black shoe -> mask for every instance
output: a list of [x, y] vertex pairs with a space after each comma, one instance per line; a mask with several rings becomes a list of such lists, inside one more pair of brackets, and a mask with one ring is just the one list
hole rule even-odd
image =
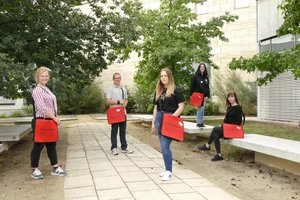
[[201, 127], [201, 124], [197, 124], [196, 127]]
[[219, 161], [224, 160], [224, 158], [218, 154], [217, 154], [210, 160], [213, 161]]
[[210, 149], [210, 147], [208, 147], [204, 144], [203, 146], [199, 146], [198, 149], [204, 151], [209, 151]]
[[198, 125], [200, 126], [198, 127], [204, 127], [206, 126], [202, 123]]

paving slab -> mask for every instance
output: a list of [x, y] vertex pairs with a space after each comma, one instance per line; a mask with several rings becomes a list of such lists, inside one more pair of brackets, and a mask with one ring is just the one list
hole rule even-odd
[[160, 179], [159, 174], [164, 169], [162, 156], [161, 153], [131, 136], [127, 134], [127, 141], [130, 148], [134, 150], [134, 154], [123, 154], [119, 148], [119, 156], [112, 155], [110, 149], [110, 127], [105, 121], [98, 123], [78, 123], [68, 128], [68, 143], [66, 169], [68, 174], [65, 178], [64, 189], [65, 187], [65, 200], [77, 199], [90, 200], [123, 199], [142, 200], [173, 200], [180, 200], [191, 199], [195, 200], [220, 199], [229, 199], [236, 200], [238, 198], [220, 188], [198, 174], [181, 166], [174, 162], [173, 171], [174, 177], [171, 181], [165, 182]]

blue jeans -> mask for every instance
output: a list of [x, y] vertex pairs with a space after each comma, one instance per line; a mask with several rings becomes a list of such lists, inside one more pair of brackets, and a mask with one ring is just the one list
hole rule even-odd
[[118, 123], [116, 123], [111, 125], [111, 149], [117, 148], [117, 139], [118, 129], [120, 129], [120, 135], [121, 149], [124, 150], [127, 148], [126, 133], [126, 121]]
[[203, 101], [203, 106], [197, 108], [196, 119], [197, 124], [199, 124], [203, 123], [204, 117], [204, 113], [206, 102], [207, 101]]
[[161, 134], [162, 120], [163, 116], [163, 112], [157, 111], [157, 113], [155, 121], [155, 127], [158, 133], [158, 136], [160, 141], [161, 149], [163, 156], [165, 166], [165, 170], [168, 171], [172, 172], [172, 151], [171, 153], [170, 145], [172, 141], [172, 139], [168, 137], [166, 137]]

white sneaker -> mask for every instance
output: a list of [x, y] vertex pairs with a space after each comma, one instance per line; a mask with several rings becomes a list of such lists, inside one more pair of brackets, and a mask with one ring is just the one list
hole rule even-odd
[[160, 173], [159, 176], [159, 177], [163, 177], [166, 171], [164, 171]]
[[132, 154], [134, 151], [131, 149], [127, 148], [124, 150], [122, 150], [122, 153]]
[[164, 175], [161, 177], [161, 180], [164, 181], [170, 181], [172, 178], [173, 177], [172, 172], [168, 171], [165, 171]]
[[51, 175], [56, 176], [66, 176], [66, 172], [60, 167], [54, 167], [56, 168], [52, 167], [51, 174]]
[[31, 176], [32, 178], [38, 180], [39, 179], [43, 179], [43, 176], [41, 172], [38, 168], [35, 168], [32, 173]]
[[114, 148], [111, 150], [113, 155], [118, 155], [118, 153], [117, 148]]

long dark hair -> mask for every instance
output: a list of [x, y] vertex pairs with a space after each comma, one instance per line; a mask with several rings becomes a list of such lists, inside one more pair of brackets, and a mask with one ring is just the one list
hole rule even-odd
[[203, 76], [207, 76], [208, 75], [207, 71], [207, 67], [206, 67], [205, 63], [200, 63], [195, 73], [197, 75], [201, 75], [201, 73], [200, 68], [202, 64], [205, 68], [204, 73], [203, 71]]
[[234, 96], [235, 97], [235, 101], [239, 106], [239, 101], [235, 92], [232, 91], [230, 92], [226, 95], [226, 106], [231, 106], [231, 105], [228, 99], [229, 97]]

